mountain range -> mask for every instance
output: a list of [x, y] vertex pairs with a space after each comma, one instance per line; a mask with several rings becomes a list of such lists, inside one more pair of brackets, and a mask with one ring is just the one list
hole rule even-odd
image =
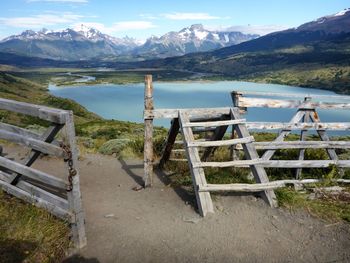
[[178, 32], [170, 32], [160, 37], [153, 36], [147, 39], [145, 43], [141, 43], [135, 39], [127, 37], [121, 38], [116, 38], [102, 33], [96, 29], [87, 27], [82, 25], [76, 29], [68, 29], [57, 31], [51, 31], [44, 29], [36, 32], [31, 30], [27, 30], [20, 34], [11, 36], [4, 39], [0, 42], [0, 52], [3, 52], [26, 56], [68, 61], [96, 59], [105, 60], [133, 61], [183, 55], [190, 53], [207, 51], [241, 43], [259, 37], [258, 35], [244, 34], [240, 32], [230, 32], [212, 31], [205, 29], [200, 23], [183, 29]]

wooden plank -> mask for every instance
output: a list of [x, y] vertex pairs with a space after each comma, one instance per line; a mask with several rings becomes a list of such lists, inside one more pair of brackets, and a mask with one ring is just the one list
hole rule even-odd
[[182, 109], [163, 109], [145, 110], [144, 113], [144, 119], [151, 119], [168, 118], [170, 119], [177, 118], [180, 111], [188, 113], [190, 119], [192, 118], [201, 117], [202, 119], [219, 118], [223, 115], [228, 115], [230, 111], [230, 107], [223, 107], [219, 108], [204, 108]]
[[[211, 140], [213, 141], [217, 141], [222, 140], [228, 128], [228, 126], [220, 126], [216, 128]], [[203, 154], [202, 153], [202, 158], [203, 160], [207, 160], [209, 157], [209, 156], [213, 155], [217, 147], [206, 147]], [[223, 117], [224, 119], [224, 116]]]
[[8, 169], [17, 173], [28, 177], [32, 179], [40, 181], [53, 186], [61, 189], [65, 189], [67, 185], [65, 181], [43, 172], [23, 165], [0, 156], [0, 166]]
[[178, 162], [188, 162], [188, 160], [186, 159], [182, 159], [170, 158], [169, 161]]
[[83, 209], [82, 202], [80, 187], [80, 178], [78, 166], [78, 150], [76, 145], [76, 141], [73, 112], [68, 110], [68, 115], [66, 118], [64, 133], [64, 143], [70, 148], [72, 155], [72, 165], [73, 166], [69, 167], [69, 162], [67, 162], [68, 171], [71, 167], [75, 172], [75, 174], [72, 178], [72, 183], [71, 181], [72, 188], [67, 194], [69, 209], [74, 216], [74, 220], [72, 223], [72, 228], [73, 240], [76, 247], [79, 248], [86, 246], [87, 242], [85, 230], [85, 214]]
[[[143, 177], [144, 183], [144, 187], [152, 186], [153, 180], [153, 164], [154, 160], [153, 149], [153, 118], [149, 117], [144, 119], [144, 126], [145, 124], [144, 131], [145, 132], [144, 139], [144, 179]], [[144, 103], [145, 111], [152, 111], [154, 107], [153, 104], [153, 92], [152, 75], [145, 75], [145, 82]]]
[[350, 167], [350, 160], [291, 160], [265, 160], [257, 158], [252, 160], [241, 160], [222, 162], [198, 162], [194, 163], [194, 167], [222, 167], [220, 168], [229, 167], [248, 167], [253, 165], [266, 168], [326, 168], [330, 165], [337, 165], [335, 166], [346, 168]]
[[350, 96], [340, 95], [327, 95], [311, 94], [307, 94], [287, 93], [277, 93], [263, 92], [243, 91], [234, 91], [233, 94], [236, 93], [238, 93], [242, 95], [251, 95], [269, 97], [285, 97], [292, 98], [290, 97], [301, 98], [309, 97], [312, 98], [324, 98], [328, 99], [330, 98], [340, 100], [350, 100]]
[[350, 148], [350, 141], [287, 141], [279, 142], [274, 141], [270, 142], [254, 142], [255, 149], [266, 150], [288, 149], [304, 149], [308, 148], [321, 149], [333, 148], [334, 149], [346, 149]]
[[[23, 180], [20, 180], [16, 185], [18, 188], [30, 194], [30, 195], [38, 197], [54, 205], [62, 208], [63, 209], [68, 210], [68, 201], [45, 190], [40, 188], [40, 187], [32, 185], [32, 184]], [[0, 179], [8, 183], [12, 182], [11, 181], [12, 175], [6, 173], [2, 171], [0, 171]]]
[[272, 130], [276, 130], [280, 129], [287, 130], [328, 130], [337, 131], [346, 130], [346, 131], [350, 130], [350, 122], [345, 122], [341, 123], [337, 122], [332, 123], [294, 123], [272, 122], [245, 122], [248, 129]]
[[245, 119], [240, 119], [238, 120], [228, 120], [204, 122], [192, 122], [186, 123], [185, 122], [184, 127], [210, 127], [227, 126], [232, 125], [245, 122], [247, 120]]
[[[62, 129], [63, 125], [61, 124], [55, 124], [51, 126], [38, 138], [38, 139], [47, 143], [51, 143], [55, 140], [54, 139], [58, 132]], [[40, 156], [41, 152], [34, 149], [33, 148], [29, 155], [24, 161], [24, 165], [29, 166], [31, 166], [39, 156]], [[18, 174], [13, 174], [12, 177], [11, 183], [12, 185], [16, 185], [22, 176]]]
[[[305, 114], [305, 112], [301, 110], [298, 110], [297, 112], [292, 118], [290, 122], [290, 124], [296, 123], [300, 121], [303, 117]], [[273, 141], [277, 142], [281, 142], [282, 141], [290, 134], [291, 130], [287, 130], [282, 130], [275, 140]], [[263, 154], [262, 159], [267, 160], [271, 159], [274, 154], [276, 150], [268, 150]]]
[[188, 147], [213, 147], [228, 146], [237, 144], [250, 143], [254, 141], [254, 137], [253, 136], [250, 136], [242, 138], [217, 141], [194, 141], [190, 143], [188, 143]]
[[162, 169], [167, 161], [169, 160], [176, 138], [177, 134], [178, 136], [180, 126], [178, 118], [174, 118], [171, 123], [171, 126], [168, 132], [168, 136], [165, 144], [162, 151], [161, 158], [159, 162], [159, 168]]
[[43, 142], [43, 141], [29, 137], [3, 130], [0, 129], [0, 139], [2, 139], [16, 143], [26, 146], [42, 153], [52, 155], [58, 157], [64, 158], [66, 157], [66, 153], [59, 147], [58, 146]]
[[350, 109], [350, 103], [339, 103], [317, 102], [307, 102], [296, 100], [279, 100], [275, 99], [257, 98], [249, 98], [240, 96], [239, 99], [239, 105], [242, 107], [253, 107], [276, 108], [294, 108], [313, 109], [317, 108], [324, 109]]
[[[265, 183], [269, 182], [268, 178], [265, 171], [263, 167], [255, 165], [251, 165], [250, 167], [256, 182], [261, 183]], [[253, 160], [259, 159], [258, 153], [257, 152], [252, 143], [247, 143], [242, 145], [246, 158], [248, 159]], [[277, 202], [276, 197], [273, 191], [269, 190], [265, 190], [262, 194], [263, 199], [272, 207], [277, 207]], [[235, 126], [234, 126], [237, 133], [238, 137], [242, 138], [250, 136], [249, 132], [245, 124], [239, 124]], [[232, 119], [240, 119], [240, 116], [238, 108], [231, 108], [231, 115]]]
[[200, 157], [197, 148], [191, 147], [187, 147], [187, 143], [191, 143], [194, 139], [193, 134], [191, 128], [187, 127], [182, 127], [182, 123], [189, 123], [189, 116], [181, 111], [180, 110], [179, 115], [180, 128], [184, 137], [184, 143], [186, 147], [186, 154], [189, 161], [189, 167], [191, 172], [193, 184], [197, 202], [199, 212], [201, 216], [205, 216], [209, 213], [213, 213], [214, 211], [213, 204], [211, 198], [210, 193], [206, 192], [201, 192], [203, 193], [198, 192], [198, 186], [202, 186], [207, 184], [203, 168], [194, 168], [191, 163], [200, 162]]
[[10, 194], [25, 201], [35, 205], [38, 207], [44, 208], [52, 214], [69, 222], [72, 220], [72, 214], [68, 211], [62, 208], [44, 200], [25, 191], [19, 188], [1, 180], [0, 181], [0, 185], [2, 189], [3, 190], [9, 194]]
[[[317, 132], [322, 141], [330, 141], [330, 139], [326, 131], [322, 130], [317, 130]], [[331, 149], [327, 148], [326, 150], [328, 155], [331, 160], [338, 160], [338, 157], [334, 149]], [[320, 119], [316, 111], [314, 111], [310, 113], [310, 117], [313, 122], [318, 123], [320, 122]]]
[[[199, 192], [220, 192], [224, 191], [241, 192], [260, 192], [260, 191], [276, 189], [282, 187], [284, 187], [289, 184], [299, 185], [306, 184], [315, 183], [319, 183], [323, 181], [319, 179], [306, 179], [302, 180], [279, 180], [271, 182], [266, 183], [254, 184], [210, 184], [203, 186], [198, 189]], [[344, 183], [350, 183], [350, 180], [342, 180], [344, 179], [337, 180], [337, 179], [333, 182]]]
[[30, 104], [28, 103], [11, 100], [0, 98], [0, 109], [19, 113], [32, 116], [37, 117], [41, 119], [56, 123], [63, 124], [65, 121], [66, 111], [47, 107], [45, 106]]
[[229, 167], [247, 167], [251, 165], [253, 165], [262, 164], [263, 162], [264, 161], [259, 158], [252, 160], [240, 160], [221, 162], [201, 162], [193, 163], [193, 167], [197, 168], [200, 167], [218, 167], [222, 168]]

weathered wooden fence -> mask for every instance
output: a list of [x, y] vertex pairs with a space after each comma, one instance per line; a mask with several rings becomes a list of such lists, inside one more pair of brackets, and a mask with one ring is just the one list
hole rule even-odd
[[[152, 185], [152, 173], [155, 162], [153, 152], [153, 120], [159, 118], [167, 118], [172, 119], [167, 139], [164, 145], [163, 152], [158, 164], [161, 169], [169, 159], [172, 152], [185, 152], [187, 159], [179, 159], [175, 161], [187, 161], [191, 172], [194, 189], [200, 214], [203, 216], [214, 211], [210, 192], [223, 191], [252, 192], [259, 192], [265, 201], [272, 207], [277, 206], [275, 195], [273, 189], [290, 184], [296, 185], [319, 182], [319, 179], [310, 179], [300, 180], [301, 168], [318, 168], [333, 165], [346, 168], [350, 167], [350, 160], [339, 160], [335, 150], [350, 148], [350, 141], [331, 141], [326, 130], [350, 130], [350, 123], [321, 123], [315, 108], [330, 109], [350, 109], [349, 102], [340, 103], [312, 102], [310, 97], [306, 96], [303, 101], [291, 100], [279, 100], [251, 98], [244, 97], [243, 93], [235, 92], [231, 94], [234, 104], [233, 108], [156, 109], [153, 108], [153, 95], [152, 78], [149, 74], [145, 79], [145, 108], [144, 115], [145, 125], [144, 178], [145, 186]], [[250, 168], [257, 184], [207, 184], [204, 167], [246, 167]], [[249, 107], [296, 108], [297, 112], [289, 123], [248, 122], [240, 116]], [[296, 179], [269, 182], [265, 169], [266, 167], [289, 168], [298, 168]], [[221, 162], [207, 161], [216, 148], [228, 146], [236, 150], [243, 149], [245, 159], [241, 160], [237, 159], [238, 154], [232, 154], [232, 160]], [[250, 134], [251, 129], [280, 130], [279, 134], [274, 142], [256, 142]], [[305, 148], [325, 148], [331, 160], [304, 160]], [[300, 149], [299, 160], [271, 160], [277, 149], [290, 149]], [[301, 130], [300, 141], [283, 141], [293, 130]], [[322, 141], [306, 141], [306, 133], [310, 130], [316, 130]], [[212, 133], [211, 137], [205, 140], [195, 139], [194, 134], [208, 131]], [[232, 139], [223, 139], [230, 125], [232, 128]], [[173, 150], [175, 143], [181, 143], [185, 148]], [[176, 137], [180, 132], [182, 136], [182, 141], [176, 141]], [[258, 154], [258, 149], [265, 150], [261, 158]], [[339, 182], [349, 183], [350, 180], [338, 179]], [[280, 96], [286, 94], [276, 94]]]
[[[19, 113], [35, 117], [46, 121], [51, 124], [44, 133], [40, 134], [12, 125], [0, 122], [0, 139], [4, 140], [25, 146], [31, 149], [30, 153], [24, 160], [20, 162], [8, 159], [0, 156], [0, 185], [3, 190], [10, 194], [47, 210], [54, 215], [70, 223], [72, 231], [72, 238], [76, 248], [80, 248], [86, 245], [84, 214], [82, 206], [77, 163], [77, 151], [75, 137], [75, 132], [72, 112], [36, 105], [4, 99], [0, 99], [0, 109], [8, 111], [12, 113]], [[38, 158], [42, 154], [59, 157], [66, 162], [67, 169], [66, 180], [58, 178], [48, 173], [30, 167]], [[57, 134], [63, 130], [62, 141], [56, 140]]]

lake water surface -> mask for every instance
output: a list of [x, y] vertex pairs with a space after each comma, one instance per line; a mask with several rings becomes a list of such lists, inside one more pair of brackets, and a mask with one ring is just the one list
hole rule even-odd
[[[300, 99], [309, 94], [328, 95], [337, 95], [330, 91], [304, 88], [281, 85], [228, 81], [207, 82], [154, 82], [154, 102], [155, 108], [181, 108], [232, 107], [230, 92], [234, 90], [239, 91], [272, 92], [281, 93], [296, 93], [301, 95]], [[50, 92], [56, 96], [73, 99], [91, 111], [105, 118], [137, 122], [142, 122], [144, 102], [144, 84], [131, 84], [117, 85], [113, 84], [93, 85], [83, 84], [80, 86], [73, 86], [57, 87], [51, 84], [49, 87]], [[245, 117], [248, 121], [281, 121], [285, 122], [289, 121], [296, 111], [295, 109], [274, 109], [252, 108]], [[325, 122], [339, 122], [350, 121], [350, 110], [319, 110], [321, 120]], [[154, 124], [168, 127], [170, 122], [169, 120], [158, 120]]]

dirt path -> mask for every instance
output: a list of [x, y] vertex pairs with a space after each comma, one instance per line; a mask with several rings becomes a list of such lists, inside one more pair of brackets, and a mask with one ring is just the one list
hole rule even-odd
[[[137, 192], [131, 189], [140, 182], [143, 171], [141, 161], [120, 161], [115, 158], [98, 155], [86, 155], [80, 163], [81, 183], [86, 219], [88, 246], [82, 250], [80, 255], [69, 259], [66, 262], [215, 262], [350, 262], [350, 226], [345, 224], [328, 224], [302, 213], [292, 214], [284, 209], [271, 209], [261, 200], [251, 196], [214, 196], [216, 213], [204, 219], [198, 216], [193, 207], [193, 196], [182, 190], [166, 186], [166, 177], [155, 177], [155, 187]], [[54, 160], [39, 160], [35, 166], [58, 173], [64, 165]]]

